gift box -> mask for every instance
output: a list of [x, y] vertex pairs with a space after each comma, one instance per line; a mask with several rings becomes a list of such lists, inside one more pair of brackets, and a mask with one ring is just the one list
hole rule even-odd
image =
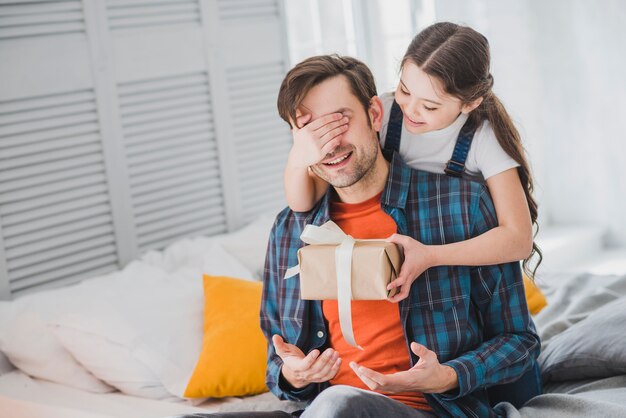
[[[351, 268], [351, 300], [384, 300], [396, 293], [397, 287], [391, 291], [387, 291], [387, 285], [396, 278], [400, 270], [402, 259], [401, 252], [395, 244], [384, 241], [356, 240], [352, 251]], [[338, 292], [335, 254], [337, 245], [309, 245], [298, 250], [298, 258], [300, 269], [300, 280], [301, 298], [309, 300], [338, 300]]]
[[307, 225], [300, 237], [303, 242], [310, 244], [298, 250], [298, 265], [286, 270], [285, 279], [293, 277], [299, 273], [300, 280], [301, 298], [311, 300], [338, 300], [340, 325], [344, 338], [348, 344], [361, 349], [356, 343], [352, 327], [351, 300], [384, 300], [394, 295], [396, 290], [388, 291], [386, 286], [398, 276], [402, 261], [402, 255], [397, 245], [381, 240], [357, 240], [346, 234], [334, 222], [330, 221], [321, 226]]

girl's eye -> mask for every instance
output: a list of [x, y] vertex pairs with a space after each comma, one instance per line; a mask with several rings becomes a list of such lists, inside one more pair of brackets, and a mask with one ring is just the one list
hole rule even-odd
[[410, 94], [408, 92], [401, 88], [400, 90], [402, 94], [406, 95]]
[[428, 111], [433, 111], [437, 109], [438, 108], [433, 108], [425, 106], [424, 105], [424, 109]]

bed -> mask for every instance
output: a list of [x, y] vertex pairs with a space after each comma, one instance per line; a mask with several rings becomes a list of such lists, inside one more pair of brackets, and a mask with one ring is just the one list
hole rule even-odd
[[[199, 237], [181, 240], [160, 251], [148, 252], [118, 272], [86, 280], [77, 285], [34, 293], [9, 302], [0, 302], [0, 417], [134, 417], [159, 417], [185, 413], [222, 411], [232, 409], [238, 404], [246, 404], [245, 409], [271, 408], [275, 398], [268, 392], [244, 396], [226, 396], [218, 398], [186, 397], [183, 392], [196, 361], [203, 352], [203, 315], [206, 300], [203, 296], [203, 274], [236, 278], [260, 285], [268, 235], [274, 218], [269, 215], [260, 217], [238, 232], [212, 237]], [[241, 393], [260, 392], [246, 389], [245, 384]]]
[[[185, 389], [198, 358], [204, 355], [207, 318], [203, 318], [209, 299], [203, 298], [202, 274], [235, 277], [257, 285], [261, 277], [267, 237], [273, 220], [271, 216], [263, 216], [238, 232], [210, 238], [201, 237], [179, 241], [160, 251], [149, 252], [119, 272], [87, 280], [76, 286], [41, 292], [9, 302], [0, 302], [0, 387], [0, 416], [13, 418], [42, 417], [110, 418], [115, 417], [171, 417], [192, 413], [226, 411], [295, 410], [303, 405], [281, 402], [269, 393], [243, 385], [242, 395], [187, 398]], [[531, 400], [519, 411], [507, 403], [497, 406], [499, 414], [510, 417], [626, 417], [626, 274], [603, 274], [568, 272], [540, 277], [538, 281], [548, 300], [548, 306], [534, 318], [544, 343], [540, 361], [545, 386], [544, 394]]]

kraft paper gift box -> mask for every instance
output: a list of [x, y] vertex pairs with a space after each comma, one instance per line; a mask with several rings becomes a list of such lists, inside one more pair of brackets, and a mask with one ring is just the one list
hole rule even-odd
[[351, 300], [385, 300], [394, 294], [387, 290], [386, 286], [398, 276], [402, 261], [402, 255], [397, 245], [381, 240], [357, 240], [346, 234], [334, 222], [330, 221], [321, 226], [307, 225], [300, 237], [303, 242], [310, 244], [298, 250], [298, 265], [287, 270], [285, 280], [299, 273], [302, 299], [315, 300], [338, 300], [340, 325], [344, 339], [352, 346], [363, 349], [355, 343], [352, 327]]
[[[391, 291], [387, 291], [387, 285], [396, 278], [400, 270], [402, 258], [400, 251], [395, 244], [384, 241], [356, 241], [352, 252], [351, 271], [351, 300], [384, 300], [396, 293], [397, 287]], [[334, 300], [338, 299], [335, 253], [337, 245], [309, 245], [298, 250], [298, 259], [300, 267], [300, 278], [301, 298], [308, 300]]]

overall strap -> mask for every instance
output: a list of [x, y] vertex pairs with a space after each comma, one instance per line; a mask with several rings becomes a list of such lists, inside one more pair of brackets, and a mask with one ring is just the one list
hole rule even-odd
[[474, 130], [469, 125], [469, 117], [459, 132], [459, 133], [451, 159], [448, 162], [444, 171], [447, 175], [455, 177], [461, 177], [465, 170], [465, 165], [468, 154], [474, 135]]
[[391, 109], [388, 123], [386, 136], [384, 149], [390, 151], [399, 152], [400, 142], [402, 127], [403, 114], [399, 106], [394, 99]]

